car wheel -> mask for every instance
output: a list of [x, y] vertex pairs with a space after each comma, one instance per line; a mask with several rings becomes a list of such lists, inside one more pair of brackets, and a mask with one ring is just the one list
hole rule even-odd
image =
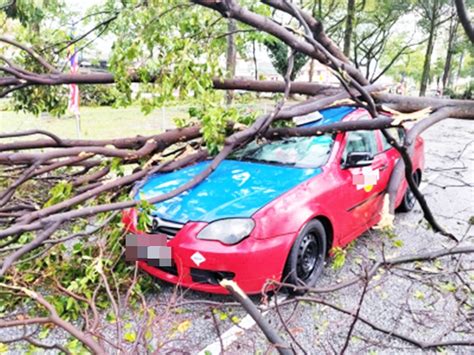
[[[327, 250], [327, 240], [325, 228], [320, 221], [314, 220], [306, 224], [300, 232], [293, 245], [287, 260], [283, 277], [283, 282], [292, 284], [298, 286], [302, 286], [313, 287], [315, 284], [323, 269]], [[293, 288], [289, 287], [288, 290], [291, 293], [301, 294], [302, 292], [295, 291]]]
[[[398, 206], [398, 211], [403, 212], [407, 212], [411, 211], [414, 207], [416, 203], [416, 198], [410, 187], [407, 187], [407, 189], [404, 196], [402, 201], [399, 207]], [[419, 186], [420, 182], [420, 174], [416, 172], [413, 174], [413, 178], [417, 186]]]

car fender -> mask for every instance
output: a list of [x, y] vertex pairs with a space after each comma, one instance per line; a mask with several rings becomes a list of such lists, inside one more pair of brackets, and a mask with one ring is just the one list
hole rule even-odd
[[256, 239], [264, 239], [271, 238], [286, 234], [296, 236], [306, 223], [315, 218], [320, 217], [324, 217], [330, 222], [333, 232], [336, 230], [335, 219], [330, 210], [325, 206], [314, 192], [316, 186], [322, 178], [318, 176], [299, 185], [268, 204], [263, 208], [255, 213], [253, 218], [256, 222], [256, 226], [252, 234]]

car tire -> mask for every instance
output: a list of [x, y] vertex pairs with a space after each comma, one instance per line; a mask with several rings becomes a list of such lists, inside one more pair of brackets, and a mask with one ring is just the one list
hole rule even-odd
[[[290, 251], [285, 267], [282, 281], [296, 286], [314, 287], [323, 269], [327, 252], [327, 238], [325, 229], [322, 223], [317, 220], [312, 220], [303, 227], [295, 241]], [[303, 294], [304, 292], [288, 286], [287, 291], [292, 294]]]
[[[397, 211], [402, 212], [410, 212], [414, 207], [416, 203], [416, 198], [409, 186], [408, 186], [401, 203], [398, 208]], [[417, 172], [413, 173], [413, 178], [417, 186], [419, 186], [421, 178], [421, 174]]]

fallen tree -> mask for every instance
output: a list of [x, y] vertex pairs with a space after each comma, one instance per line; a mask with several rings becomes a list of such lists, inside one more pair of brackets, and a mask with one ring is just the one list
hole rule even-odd
[[[271, 112], [258, 117], [252, 124], [244, 128], [228, 123], [225, 139], [219, 152], [215, 155], [206, 150], [200, 125], [196, 125], [149, 136], [107, 140], [78, 140], [64, 139], [51, 133], [37, 130], [0, 134], [5, 143], [0, 143], [0, 165], [7, 184], [0, 193], [0, 222], [4, 228], [0, 232], [1, 277], [12, 277], [8, 273], [12, 266], [43, 253], [41, 248], [57, 239], [54, 235], [68, 224], [102, 214], [166, 200], [194, 187], [208, 177], [229, 154], [257, 138], [273, 139], [284, 136], [304, 136], [355, 130], [381, 130], [388, 140], [399, 152], [401, 157], [392, 175], [387, 192], [390, 198], [390, 212], [395, 211], [394, 201], [398, 186], [405, 177], [421, 206], [426, 219], [436, 231], [458, 239], [438, 224], [412, 178], [410, 154], [416, 137], [428, 128], [446, 118], [474, 119], [474, 101], [408, 97], [384, 93], [384, 87], [370, 83], [351, 63], [323, 31], [322, 24], [290, 2], [275, 0], [262, 1], [273, 9], [284, 12], [301, 26], [297, 31], [241, 6], [236, 0], [220, 1], [192, 1], [197, 4], [215, 10], [224, 17], [232, 18], [257, 30], [272, 35], [287, 44], [293, 52], [288, 59], [288, 71], [283, 82], [275, 82], [216, 78], [212, 80], [213, 88], [221, 90], [239, 90], [284, 93], [283, 97]], [[29, 87], [75, 84], [110, 84], [119, 80], [111, 73], [89, 73], [69, 74], [63, 73], [34, 50], [13, 40], [0, 37], [0, 41], [12, 46], [25, 53], [41, 67], [42, 71], [32, 72], [4, 57], [0, 57], [4, 64], [0, 69], [5, 74], [0, 77], [1, 97]], [[187, 183], [168, 193], [143, 201], [124, 198], [137, 181], [144, 179], [154, 173], [172, 171], [211, 157], [212, 162], [206, 169]], [[342, 100], [350, 100], [351, 104], [365, 108], [373, 119], [354, 122], [343, 122], [310, 129], [293, 127], [275, 128], [274, 123], [313, 112], [336, 104]], [[291, 82], [290, 77], [293, 61], [293, 55], [297, 50], [331, 68], [340, 82], [340, 87], [325, 86], [313, 83]], [[65, 196], [42, 196], [25, 198], [21, 188], [32, 182], [38, 183], [47, 190], [59, 182]], [[392, 127], [404, 127], [416, 119], [404, 142], [400, 146], [385, 129]], [[130, 70], [128, 79], [133, 82], [160, 83], [154, 75], [143, 77]], [[100, 352], [90, 338], [78, 332], [73, 334], [92, 350]], [[291, 105], [286, 103], [290, 94], [300, 94], [309, 96], [305, 101]], [[426, 109], [424, 118], [400, 114], [417, 112]], [[52, 312], [52, 316], [40, 321], [58, 323]], [[124, 174], [123, 166], [131, 166], [132, 173]], [[28, 232], [33, 236], [25, 241], [19, 241]], [[46, 136], [38, 139], [29, 139], [36, 135]], [[19, 137], [27, 137], [27, 140], [12, 140]], [[387, 115], [387, 109], [398, 111]]]

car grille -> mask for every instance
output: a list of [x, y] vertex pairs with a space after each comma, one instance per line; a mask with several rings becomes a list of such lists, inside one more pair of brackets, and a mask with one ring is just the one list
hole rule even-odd
[[152, 234], [156, 234], [160, 233], [166, 235], [168, 239], [173, 239], [183, 226], [183, 224], [178, 223], [165, 220], [162, 219], [158, 217], [152, 216], [152, 225], [150, 231]]

